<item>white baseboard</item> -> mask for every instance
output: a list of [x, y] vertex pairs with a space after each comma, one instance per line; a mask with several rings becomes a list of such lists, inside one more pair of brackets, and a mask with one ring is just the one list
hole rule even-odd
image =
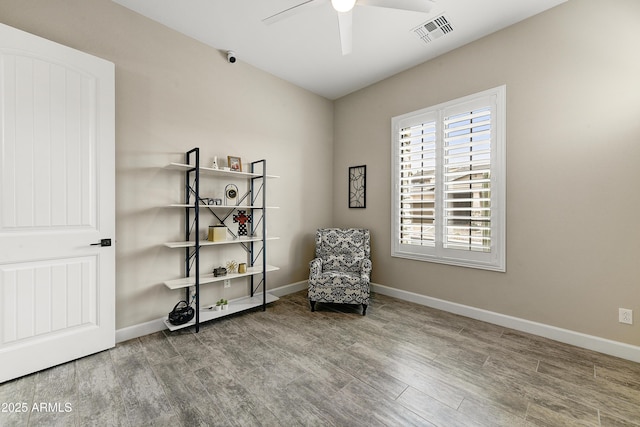
[[308, 288], [308, 280], [297, 282], [292, 284], [286, 285], [273, 289], [269, 289], [268, 292], [276, 296], [280, 297], [306, 289]]
[[[371, 287], [374, 292], [471, 318], [551, 339], [568, 344], [640, 363], [640, 347], [560, 328], [519, 318], [422, 295], [378, 284], [372, 283]], [[125, 341], [164, 330], [166, 326], [161, 318], [151, 321], [116, 330], [116, 344]], [[280, 297], [306, 289], [308, 285], [306, 280], [268, 290], [274, 295]]]
[[[143, 336], [161, 331], [167, 329], [166, 325], [164, 323], [163, 318], [128, 327], [116, 330], [116, 343], [118, 343]], [[276, 296], [280, 297], [306, 289], [308, 288], [307, 280], [295, 283], [268, 290], [268, 292]]]
[[124, 328], [116, 330], [116, 343], [123, 342], [132, 339], [147, 335], [161, 331], [167, 328], [162, 319], [158, 319]]
[[372, 283], [371, 287], [374, 292], [430, 307], [520, 331], [536, 335], [579, 347], [618, 357], [640, 363], [640, 347], [577, 332], [523, 319], [485, 310], [426, 296], [377, 284]]

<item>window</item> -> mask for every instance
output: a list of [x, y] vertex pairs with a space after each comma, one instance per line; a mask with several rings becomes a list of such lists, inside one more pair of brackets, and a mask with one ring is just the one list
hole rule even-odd
[[505, 196], [506, 186], [505, 125], [506, 115], [505, 111], [506, 87], [502, 86], [490, 90], [392, 118], [393, 172], [392, 256], [500, 271], [505, 271]]

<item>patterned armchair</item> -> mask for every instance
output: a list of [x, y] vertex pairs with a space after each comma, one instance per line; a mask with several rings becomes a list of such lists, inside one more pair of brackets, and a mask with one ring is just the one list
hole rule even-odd
[[316, 258], [310, 262], [310, 271], [308, 295], [312, 312], [317, 302], [356, 304], [363, 304], [363, 316], [369, 304], [370, 288], [370, 276], [372, 265], [370, 258], [370, 230], [350, 228], [348, 229], [326, 228], [317, 230], [316, 235]]

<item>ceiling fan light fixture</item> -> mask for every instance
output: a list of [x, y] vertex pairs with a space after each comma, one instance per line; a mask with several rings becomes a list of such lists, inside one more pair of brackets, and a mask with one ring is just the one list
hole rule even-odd
[[342, 12], [343, 13], [351, 11], [355, 5], [356, 1], [357, 0], [331, 0], [332, 5], [334, 9], [338, 12]]

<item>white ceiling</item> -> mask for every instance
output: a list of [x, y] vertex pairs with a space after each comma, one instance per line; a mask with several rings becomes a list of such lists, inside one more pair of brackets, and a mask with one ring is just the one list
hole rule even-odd
[[[226, 50], [234, 50], [238, 59], [329, 99], [335, 99], [388, 77], [560, 4], [567, 0], [437, 0], [428, 14], [368, 6], [356, 6], [353, 11], [353, 52], [345, 57], [341, 52], [337, 15], [329, 1], [318, 1], [319, 5], [270, 25], [263, 24], [262, 19], [299, 4], [305, 0], [112, 0], [169, 27], [220, 50], [226, 56]], [[450, 21], [453, 31], [428, 43], [421, 41], [412, 30], [418, 26], [443, 14]]]

